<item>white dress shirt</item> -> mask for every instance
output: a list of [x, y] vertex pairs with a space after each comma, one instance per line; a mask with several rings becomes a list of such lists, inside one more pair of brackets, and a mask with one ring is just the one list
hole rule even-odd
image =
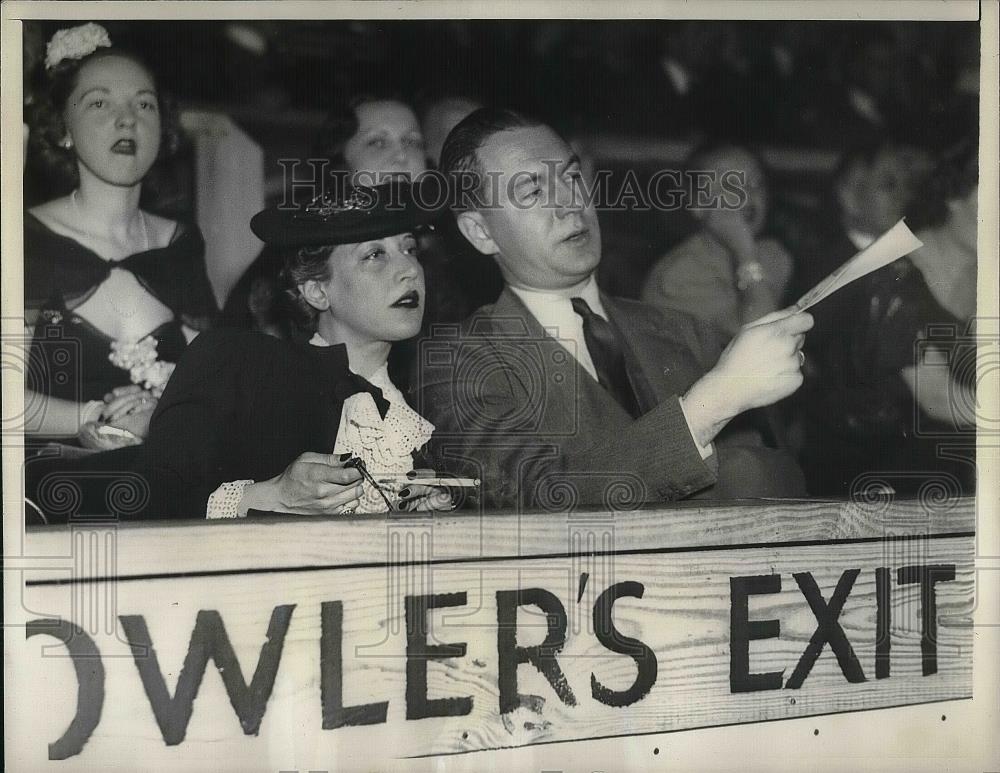
[[[532, 290], [509, 285], [512, 292], [521, 300], [547, 333], [561, 344], [595, 380], [600, 381], [585, 341], [582, 318], [573, 309], [570, 298], [579, 297], [585, 301], [592, 311], [606, 320], [610, 320], [602, 303], [595, 278], [592, 274], [583, 287], [568, 294], [550, 291]], [[691, 434], [702, 458], [706, 459], [714, 453], [713, 443], [703, 446]], [[687, 419], [682, 398], [679, 406]]]
[[532, 290], [510, 286], [511, 291], [517, 295], [548, 334], [559, 342], [580, 364], [597, 381], [597, 373], [585, 341], [582, 318], [573, 309], [570, 298], [579, 297], [586, 301], [591, 310], [606, 320], [610, 320], [601, 302], [598, 287], [592, 274], [584, 286], [578, 291], [568, 294], [561, 294], [557, 292]]

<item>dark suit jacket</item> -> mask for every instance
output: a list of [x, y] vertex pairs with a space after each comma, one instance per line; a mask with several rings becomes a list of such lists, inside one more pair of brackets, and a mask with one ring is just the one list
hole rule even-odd
[[[703, 460], [694, 442], [679, 403], [679, 397], [716, 362], [723, 346], [718, 336], [683, 313], [662, 311], [638, 302], [602, 296], [602, 303], [626, 342], [630, 376], [644, 414], [636, 421], [549, 335], [508, 287], [495, 304], [483, 308], [460, 326], [441, 326], [421, 342], [409, 402], [437, 427], [428, 450], [435, 468], [463, 472], [482, 479], [485, 506], [561, 510], [576, 503], [622, 509], [650, 500], [674, 500], [708, 489], [721, 498], [805, 493], [795, 463], [763, 448], [750, 448], [720, 439], [717, 453]], [[755, 469], [741, 482], [737, 480], [749, 465]]]

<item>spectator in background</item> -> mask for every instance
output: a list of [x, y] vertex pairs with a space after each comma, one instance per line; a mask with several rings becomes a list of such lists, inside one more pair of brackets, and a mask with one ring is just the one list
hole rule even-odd
[[854, 254], [866, 247], [903, 217], [931, 168], [931, 154], [919, 148], [882, 140], [877, 143], [859, 146], [846, 153], [835, 171], [831, 188], [831, 200], [815, 227], [813, 237], [796, 246], [794, 253], [797, 259], [792, 293], [796, 298], [812, 287]]
[[[699, 230], [660, 259], [650, 271], [640, 294], [643, 301], [659, 308], [683, 311], [733, 337], [742, 326], [781, 307], [791, 277], [792, 259], [778, 241], [760, 236], [767, 220], [769, 197], [762, 164], [751, 152], [735, 145], [716, 145], [694, 152], [687, 164], [687, 179], [694, 185], [695, 175], [710, 175], [709, 206], [700, 208], [697, 201], [689, 201], [690, 211], [700, 225]], [[735, 189], [744, 193], [736, 196]]]
[[438, 168], [441, 149], [450, 131], [464, 118], [483, 105], [465, 96], [452, 95], [438, 98], [429, 102], [422, 111], [421, 125], [426, 144], [426, 157], [431, 167]]
[[[367, 93], [357, 95], [345, 101], [330, 113], [316, 143], [312, 158], [330, 160], [328, 171], [334, 174], [360, 174], [359, 182], [371, 184], [379, 174], [400, 174], [413, 177], [426, 170], [423, 136], [414, 109], [393, 94], [381, 95]], [[226, 322], [231, 326], [253, 329], [286, 339], [295, 335], [294, 314], [280, 288], [279, 276], [283, 262], [276, 249], [266, 246], [231, 292], [224, 311]], [[332, 177], [329, 182], [332, 190], [336, 191]]]
[[922, 274], [922, 281], [941, 307], [958, 320], [969, 321], [974, 317], [976, 308], [978, 161], [975, 138], [969, 138], [945, 153], [914, 207], [914, 218], [924, 225], [916, 233], [924, 245], [906, 258]]
[[370, 176], [397, 174], [415, 177], [427, 169], [424, 138], [416, 113], [410, 105], [394, 95], [361, 94], [352, 98], [331, 112], [319, 138], [316, 157], [331, 159], [333, 172], [344, 172], [367, 175], [369, 179], [357, 181], [363, 184], [375, 182]]
[[[974, 137], [946, 154], [922, 192], [921, 200], [928, 225], [917, 232], [923, 247], [862, 281], [862, 302], [850, 318], [854, 322], [852, 360], [844, 365], [854, 367], [861, 394], [871, 393], [860, 419], [874, 418], [865, 428], [875, 437], [865, 447], [878, 449], [877, 469], [923, 473], [919, 478], [906, 477], [890, 482], [899, 493], [915, 493], [932, 472], [951, 474], [964, 494], [975, 491], [974, 449], [976, 413], [976, 346], [973, 338], [976, 306], [978, 161]], [[956, 448], [942, 452], [949, 442]]]
[[[976, 268], [976, 201], [978, 172], [974, 139], [946, 155], [936, 171], [928, 177], [908, 209], [928, 227], [916, 231], [925, 247], [837, 293], [826, 309], [817, 306], [817, 356], [802, 394], [806, 412], [806, 445], [801, 459], [813, 493], [837, 496], [849, 495], [867, 473], [886, 473], [888, 483], [899, 493], [911, 493], [934, 472], [951, 474], [965, 492], [975, 487], [972, 463], [946, 459], [938, 451], [943, 436], [967, 432], [974, 423], [975, 346], [962, 343], [975, 314]], [[920, 479], [906, 473], [925, 473]], [[925, 340], [929, 334], [941, 341]]]

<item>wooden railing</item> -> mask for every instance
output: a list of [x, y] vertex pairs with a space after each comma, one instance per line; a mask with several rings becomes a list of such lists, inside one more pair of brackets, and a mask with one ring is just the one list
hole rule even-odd
[[13, 737], [21, 727], [26, 769], [92, 770], [108, 760], [135, 760], [145, 770], [199, 766], [210, 757], [220, 770], [353, 769], [347, 761], [378, 770], [393, 760], [552, 742], [644, 734], [972, 697], [975, 502], [961, 501], [779, 502], [601, 512], [411, 516], [345, 520], [270, 515], [244, 521], [153, 525], [81, 523], [30, 531], [25, 537], [21, 620], [29, 638], [12, 652], [14, 672], [47, 688], [7, 722]]

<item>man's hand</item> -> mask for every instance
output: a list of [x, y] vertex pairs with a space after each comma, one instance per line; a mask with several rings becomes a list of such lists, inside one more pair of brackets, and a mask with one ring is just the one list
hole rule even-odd
[[245, 488], [239, 509], [244, 511], [251, 509], [285, 513], [314, 515], [343, 513], [357, 506], [362, 495], [361, 474], [356, 468], [343, 466], [345, 461], [340, 455], [322, 454], [308, 452], [299, 456], [279, 475], [267, 481], [251, 484]]
[[793, 308], [772, 312], [749, 325], [744, 326], [726, 348], [715, 367], [693, 385], [683, 399], [684, 410], [696, 441], [703, 446], [708, 445], [728, 421], [747, 410], [772, 404], [796, 391], [802, 383], [801, 365], [804, 357], [800, 355], [805, 332], [813, 327], [813, 316]]

